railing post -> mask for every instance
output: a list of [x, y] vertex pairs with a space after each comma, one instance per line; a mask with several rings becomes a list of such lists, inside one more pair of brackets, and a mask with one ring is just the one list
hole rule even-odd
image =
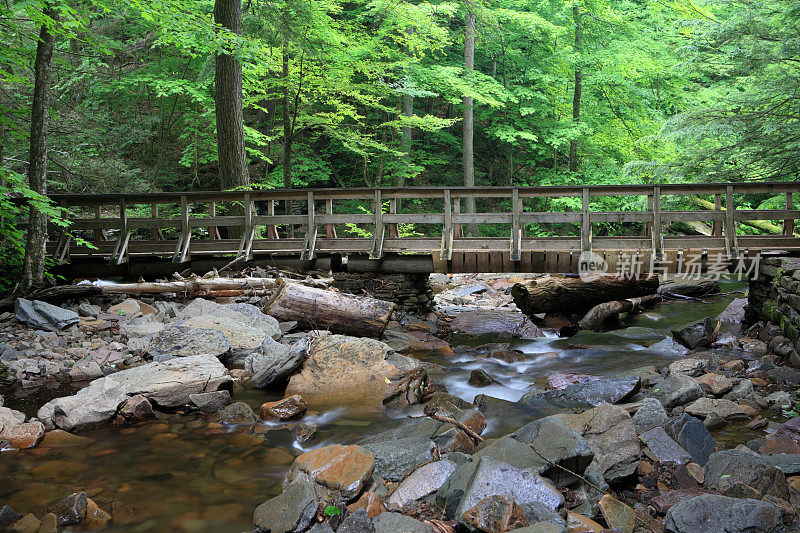
[[[330, 223], [326, 223], [325, 226], [326, 238], [333, 239], [337, 237], [335, 228], [334, 224]], [[325, 211], [327, 215], [333, 215], [333, 199], [325, 199]]]
[[315, 206], [314, 199], [314, 194], [312, 190], [307, 193], [307, 228], [305, 233], [303, 249], [301, 253], [301, 260], [311, 260], [315, 258], [315, 253], [317, 232]]
[[[795, 219], [785, 219], [783, 222], [783, 235], [791, 237], [794, 233]], [[791, 192], [785, 192], [785, 210], [793, 210], [793, 197]]]
[[[163, 234], [160, 228], [151, 228], [151, 234], [154, 240], [163, 240]], [[151, 206], [151, 216], [150, 218], [157, 221], [159, 217], [158, 212], [158, 203], [154, 202]]]
[[[66, 228], [62, 228], [60, 237], [53, 255], [54, 260], [59, 264], [63, 264], [66, 260], [66, 258], [69, 254], [69, 249], [71, 240], [71, 236], [68, 232]], [[60, 203], [61, 207], [60, 210], [61, 216], [64, 220], [68, 220], [68, 214], [69, 212], [67, 208], [66, 201], [62, 200]]]
[[[461, 201], [460, 197], [452, 197], [452, 213], [460, 214], [460, 205]], [[453, 235], [455, 238], [459, 238], [463, 237], [463, 227], [461, 223], [458, 223], [453, 226]], [[450, 191], [448, 189], [448, 195], [450, 195]]]
[[[389, 233], [389, 237], [393, 239], [399, 238], [399, 229], [397, 223], [389, 223], [388, 226]], [[389, 201], [389, 210], [390, 214], [397, 214], [397, 205], [398, 203], [396, 198], [391, 198]]]
[[172, 261], [174, 263], [183, 263], [187, 260], [190, 240], [191, 240], [191, 231], [189, 225], [189, 215], [188, 200], [186, 195], [181, 195], [181, 234], [176, 244], [176, 248], [173, 254]]
[[510, 257], [511, 261], [521, 261], [521, 244], [522, 232], [520, 220], [521, 220], [521, 216], [522, 204], [520, 200], [518, 188], [514, 188], [512, 192], [512, 215], [511, 234]]
[[252, 259], [252, 244], [254, 236], [255, 228], [253, 224], [253, 204], [250, 193], [244, 193], [243, 196], [244, 209], [243, 222], [243, 231], [239, 248], [237, 253], [237, 257], [244, 256], [246, 261]]
[[725, 238], [727, 255], [729, 259], [735, 259], [739, 255], [738, 245], [738, 241], [736, 233], [735, 218], [735, 207], [733, 197], [733, 186], [729, 185], [726, 188], [725, 223]]
[[383, 221], [382, 202], [382, 195], [380, 189], [376, 189], [375, 192], [374, 208], [375, 212], [375, 223], [372, 247], [369, 257], [372, 259], [381, 259], [383, 251], [383, 242], [385, 229]]
[[[217, 226], [208, 226], [208, 233], [209, 239], [221, 239], [221, 235]], [[216, 204], [215, 200], [209, 203], [209, 217], [213, 219], [217, 217]]]
[[[276, 240], [280, 238], [279, 237], [276, 226], [277, 225], [271, 224], [266, 226], [267, 230], [267, 238]], [[267, 203], [267, 215], [271, 217], [275, 215], [275, 200], [269, 200]]]
[[120, 197], [120, 216], [121, 224], [120, 233], [116, 242], [114, 250], [110, 259], [111, 264], [119, 265], [125, 262], [127, 257], [127, 249], [130, 236], [130, 232], [128, 224], [127, 209], [126, 201], [124, 197]]
[[582, 221], [580, 230], [581, 244], [581, 252], [590, 252], [592, 249], [592, 230], [589, 209], [590, 198], [588, 186], [582, 189]]
[[[108, 239], [103, 229], [102, 228], [94, 230], [95, 240], [100, 241], [107, 241]], [[103, 207], [99, 204], [95, 206], [95, 220], [101, 220], [101, 207]]]
[[[647, 200], [647, 211], [652, 213], [654, 206], [654, 200], [652, 195], [648, 193]], [[645, 236], [652, 236], [652, 222], [645, 222]]]
[[452, 253], [454, 229], [452, 218], [452, 206], [450, 190], [445, 188], [444, 193], [444, 221], [440, 254], [440, 259], [443, 261], [448, 261], [452, 259]]
[[[712, 223], [712, 235], [716, 237], [722, 237], [723, 221], [721, 220], [714, 220]], [[714, 208], [716, 212], [721, 212], [722, 206], [722, 194], [715, 194]]]
[[653, 189], [653, 215], [652, 238], [653, 261], [663, 261], [663, 231], [661, 219], [661, 211], [660, 209], [661, 187], [656, 185]]

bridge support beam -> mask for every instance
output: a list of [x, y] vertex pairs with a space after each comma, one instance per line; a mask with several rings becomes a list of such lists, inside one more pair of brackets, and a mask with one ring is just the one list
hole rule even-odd
[[661, 212], [661, 187], [657, 186], [653, 187], [652, 204], [653, 220], [651, 233], [652, 239], [653, 262], [658, 262], [663, 261], [663, 250], [664, 246], [663, 241], [663, 232]]
[[510, 255], [510, 260], [515, 262], [520, 261], [521, 257], [522, 228], [521, 225], [521, 213], [523, 209], [523, 206], [519, 196], [519, 189], [515, 188], [512, 193], [512, 217], [511, 232]]
[[120, 228], [120, 232], [113, 251], [110, 257], [110, 264], [115, 265], [119, 265], [127, 262], [128, 258], [127, 250], [130, 237], [130, 229], [128, 223], [126, 199], [122, 196], [119, 203], [120, 213], [120, 220], [121, 224]]
[[444, 198], [444, 221], [440, 254], [440, 259], [443, 261], [450, 261], [452, 258], [454, 231], [452, 219], [452, 203], [449, 189], [447, 189], [443, 192]]
[[592, 248], [592, 228], [589, 210], [590, 196], [588, 188], [584, 187], [582, 190], [582, 219], [580, 231], [581, 245], [581, 252], [591, 252]]
[[725, 236], [725, 241], [727, 256], [729, 259], [733, 259], [737, 258], [739, 254], [738, 243], [738, 239], [736, 233], [735, 218], [735, 206], [733, 198], [733, 186], [726, 186]]
[[382, 201], [381, 189], [376, 189], [375, 192], [374, 206], [375, 214], [375, 225], [371, 250], [369, 255], [370, 259], [381, 259], [383, 255], [383, 250], [385, 227], [383, 220]]
[[301, 260], [313, 260], [316, 256], [316, 243], [318, 230], [316, 224], [316, 216], [313, 192], [308, 192], [307, 197], [307, 228], [304, 239], [303, 249], [301, 253]]

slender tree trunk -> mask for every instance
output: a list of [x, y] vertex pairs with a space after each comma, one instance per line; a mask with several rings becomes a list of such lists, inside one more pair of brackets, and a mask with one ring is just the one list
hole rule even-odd
[[[240, 63], [232, 54], [220, 53], [216, 56], [215, 69], [215, 101], [220, 182], [224, 189], [250, 185], [249, 171], [244, 143], [243, 116], [242, 68]], [[214, 17], [216, 23], [236, 34], [241, 34], [241, 0], [215, 0]]]
[[[282, 54], [283, 99], [282, 106], [282, 118], [284, 138], [283, 149], [283, 174], [284, 188], [288, 189], [292, 189], [292, 149], [293, 135], [290, 111], [290, 96], [289, 79], [290, 75], [289, 66], [289, 57], [288, 44], [284, 43]], [[285, 214], [289, 215], [293, 215], [293, 205], [291, 200], [286, 200]], [[294, 238], [294, 226], [289, 224], [289, 237]]]
[[[34, 69], [35, 80], [31, 116], [30, 148], [28, 172], [29, 187], [34, 191], [44, 195], [47, 191], [46, 182], [48, 149], [47, 143], [50, 97], [52, 81], [52, 65], [55, 37], [44, 24], [40, 31]], [[26, 291], [31, 287], [42, 283], [45, 269], [45, 248], [47, 237], [47, 216], [32, 206], [30, 210], [29, 223], [22, 275], [19, 289]], [[56, 21], [57, 13], [48, 6], [43, 9], [43, 14]]]
[[[463, 116], [463, 152], [464, 186], [471, 187], [475, 185], [474, 174], [474, 163], [473, 140], [474, 133], [473, 110], [473, 98], [465, 96], [463, 100], [464, 111]], [[475, 18], [474, 13], [469, 12], [466, 16], [464, 59], [466, 76], [469, 78], [474, 68], [475, 40]], [[475, 197], [469, 197], [465, 199], [466, 213], [476, 213]], [[466, 227], [467, 235], [475, 235], [475, 226], [471, 224]]]
[[[579, 65], [575, 70], [575, 84], [573, 96], [573, 123], [576, 124], [580, 121], [580, 110], [582, 87], [582, 70]], [[575, 24], [575, 49], [578, 56], [578, 61], [581, 61], [582, 34], [581, 15], [578, 4], [573, 7], [573, 16]], [[569, 168], [570, 172], [576, 172], [579, 166], [577, 150], [578, 144], [577, 139], [572, 139], [570, 143]]]

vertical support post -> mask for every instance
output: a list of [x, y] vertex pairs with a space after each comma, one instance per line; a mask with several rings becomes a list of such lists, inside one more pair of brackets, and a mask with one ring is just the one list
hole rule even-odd
[[[647, 195], [647, 211], [652, 213], [654, 204], [654, 200], [652, 195]], [[652, 236], [652, 222], [645, 222], [645, 236]]]
[[[267, 233], [267, 238], [276, 240], [280, 238], [279, 237], [276, 225], [272, 224], [266, 225]], [[271, 217], [275, 216], [275, 200], [268, 200], [267, 203], [267, 216]]]
[[[163, 234], [161, 228], [151, 227], [151, 233], [154, 240], [163, 240]], [[150, 218], [154, 220], [159, 220], [158, 209], [158, 204], [154, 202], [151, 206], [151, 214]]]
[[518, 188], [514, 188], [512, 192], [512, 217], [511, 232], [510, 255], [510, 261], [521, 261], [521, 240], [522, 236], [521, 219], [522, 204], [520, 200]]
[[[454, 229], [452, 218], [452, 204], [450, 190], [446, 189], [444, 192], [444, 222], [442, 236], [442, 241], [440, 253], [440, 259], [443, 261], [450, 261], [452, 258], [452, 253]], [[458, 199], [456, 203], [457, 206]]]
[[580, 231], [581, 243], [581, 252], [590, 252], [592, 249], [592, 229], [589, 208], [590, 198], [588, 186], [582, 189], [582, 219]]
[[[62, 228], [60, 238], [54, 251], [53, 258], [57, 263], [62, 264], [66, 262], [66, 259], [69, 254], [69, 249], [71, 240], [71, 236], [68, 232], [66, 228]], [[62, 200], [60, 210], [62, 219], [68, 220], [68, 213], [69, 213], [66, 202]]]
[[252, 257], [252, 244], [255, 228], [253, 224], [253, 204], [250, 193], [243, 193], [244, 210], [243, 223], [244, 229], [237, 256], [245, 256], [245, 260], [250, 260]]
[[181, 195], [181, 234], [176, 245], [172, 260], [173, 263], [183, 263], [187, 260], [189, 247], [191, 236], [191, 231], [189, 225], [189, 216], [188, 199], [185, 195]]
[[653, 259], [654, 262], [663, 260], [663, 232], [660, 207], [661, 197], [661, 191], [660, 186], [655, 186], [653, 190], [653, 216], [652, 237]]
[[121, 222], [120, 233], [116, 242], [114, 251], [111, 258], [111, 264], [119, 265], [126, 262], [128, 242], [129, 244], [130, 232], [128, 222], [126, 201], [124, 197], [121, 197], [119, 205], [120, 209], [120, 220]]
[[735, 259], [739, 253], [734, 214], [735, 214], [735, 207], [733, 197], [733, 186], [730, 185], [726, 187], [725, 218], [725, 238], [727, 255], [729, 259]]
[[303, 249], [301, 253], [301, 260], [311, 260], [315, 258], [315, 253], [317, 233], [315, 206], [313, 191], [308, 191], [307, 196], [307, 228], [305, 233]]
[[[337, 238], [335, 227], [335, 225], [331, 223], [326, 223], [325, 226], [326, 238], [333, 239]], [[325, 211], [327, 215], [333, 215], [333, 199], [325, 199]]]
[[[460, 214], [461, 201], [460, 197], [454, 197], [451, 199], [452, 203], [452, 213]], [[454, 230], [453, 236], [456, 238], [460, 238], [463, 237], [463, 227], [461, 223], [458, 223], [453, 226]], [[448, 195], [449, 197], [449, 190]]]
[[[108, 241], [107, 237], [104, 231], [105, 230], [101, 228], [94, 230], [95, 240], [98, 241]], [[95, 219], [99, 221], [101, 218], [101, 205], [95, 205]]]
[[[722, 237], [723, 221], [721, 220], [714, 220], [712, 223], [712, 235], [716, 237]], [[715, 194], [714, 208], [716, 212], [721, 213], [722, 205], [722, 194]]]
[[[393, 239], [399, 238], [399, 231], [397, 223], [389, 223], [388, 226], [389, 233], [389, 237]], [[389, 213], [393, 215], [397, 213], [397, 198], [390, 198], [389, 203]]]
[[[785, 236], [792, 237], [794, 233], [795, 219], [785, 219], [783, 222], [783, 233]], [[793, 197], [791, 192], [785, 192], [785, 210], [793, 210]]]
[[369, 257], [372, 259], [381, 259], [383, 251], [383, 242], [385, 229], [383, 221], [382, 202], [382, 195], [380, 189], [376, 189], [375, 192], [374, 208], [375, 212], [375, 224], [372, 247]]
[[[221, 235], [217, 226], [210, 226], [208, 229], [208, 233], [209, 239], [221, 239]], [[217, 217], [216, 202], [212, 200], [209, 204], [209, 217], [213, 219]]]

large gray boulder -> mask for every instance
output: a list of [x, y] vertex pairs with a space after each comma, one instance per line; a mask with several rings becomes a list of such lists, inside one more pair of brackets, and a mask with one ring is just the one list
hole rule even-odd
[[454, 518], [463, 524], [463, 514], [485, 498], [497, 495], [501, 496], [505, 495], [512, 496], [518, 505], [523, 505], [536, 502], [540, 503], [551, 509], [557, 509], [564, 503], [564, 499], [560, 492], [548, 481], [529, 469], [519, 469], [507, 464], [488, 457], [482, 457], [475, 463], [474, 472], [466, 481], [463, 494], [455, 511]]
[[449, 460], [444, 459], [426, 464], [418, 468], [402, 481], [392, 493], [386, 501], [386, 506], [391, 509], [400, 509], [437, 491], [457, 468], [455, 463]]
[[529, 393], [523, 396], [520, 401], [543, 400], [566, 407], [578, 407], [595, 406], [605, 403], [618, 403], [626, 401], [639, 392], [641, 385], [641, 379], [635, 376], [617, 377], [576, 383], [557, 390], [552, 390], [541, 393]]
[[307, 339], [302, 339], [291, 346], [286, 346], [269, 338], [263, 343], [261, 352], [249, 355], [245, 360], [245, 369], [253, 373], [248, 382], [249, 385], [255, 388], [266, 388], [284, 381], [290, 377], [294, 372], [305, 360], [307, 356]]
[[262, 533], [279, 532], [292, 533], [306, 531], [317, 513], [318, 503], [313, 479], [305, 473], [298, 473], [292, 482], [287, 485], [283, 493], [263, 503], [256, 508], [253, 518], [255, 533]]
[[653, 398], [647, 398], [642, 401], [642, 405], [634, 415], [633, 418], [634, 425], [638, 433], [641, 433], [657, 426], [661, 426], [669, 420], [667, 413], [660, 401]]
[[423, 464], [430, 462], [433, 458], [433, 453], [436, 446], [431, 439], [419, 437], [411, 437], [375, 443], [363, 444], [361, 446], [373, 454], [375, 462], [375, 473], [388, 481], [400, 481], [410, 472]]
[[683, 374], [673, 374], [661, 382], [656, 384], [650, 392], [650, 396], [660, 401], [664, 407], [671, 408], [691, 402], [703, 396], [703, 391], [698, 381], [691, 377]]
[[716, 442], [701, 420], [685, 413], [681, 417], [673, 419], [667, 422], [664, 427], [669, 436], [691, 455], [693, 461], [703, 466], [705, 466], [710, 456], [715, 450]]
[[193, 394], [232, 388], [232, 380], [225, 367], [215, 357], [206, 355], [178, 358], [163, 362], [154, 362], [124, 370], [93, 381], [75, 395], [52, 400], [39, 409], [38, 418], [68, 431], [74, 431], [100, 426], [113, 418], [119, 405], [132, 396], [140, 394], [156, 405], [170, 408], [188, 404]]
[[538, 473], [553, 480], [557, 486], [563, 486], [575, 480], [574, 476], [557, 467], [553, 466], [554, 463], [578, 474], [583, 474], [594, 458], [594, 453], [588, 442], [561, 419], [554, 417], [547, 417], [532, 422], [520, 428], [511, 435], [515, 440], [531, 447], [534, 457], [531, 467]]
[[180, 325], [171, 325], [154, 335], [148, 349], [150, 356], [175, 357], [208, 356], [219, 358], [226, 358], [232, 349], [222, 332], [210, 329], [201, 329]]
[[736, 483], [742, 483], [756, 489], [764, 495], [769, 494], [788, 501], [789, 497], [789, 487], [782, 472], [777, 468], [757, 455], [735, 450], [724, 450], [711, 455], [705, 467], [705, 474], [704, 487], [721, 491]]
[[264, 313], [256, 306], [244, 303], [222, 304], [200, 298], [197, 298], [184, 308], [176, 313], [177, 318], [184, 319], [207, 316], [234, 320], [260, 330], [276, 340], [280, 339], [282, 335], [278, 321], [274, 318]]
[[21, 322], [25, 323], [34, 328], [49, 331], [61, 331], [72, 325], [77, 324], [80, 320], [79, 313], [44, 302], [36, 300], [32, 301], [22, 298], [16, 298], [14, 306], [15, 318]]
[[254, 352], [261, 351], [263, 345], [266, 341], [275, 342], [267, 333], [260, 329], [252, 327], [243, 322], [229, 318], [213, 316], [198, 316], [185, 320], [181, 325], [186, 327], [198, 329], [199, 331], [212, 330], [222, 333], [226, 342], [230, 345], [230, 354], [232, 358], [240, 358], [245, 357]]
[[769, 503], [752, 499], [739, 499], [711, 494], [704, 494], [699, 496], [679, 502], [668, 510], [664, 524], [664, 532], [671, 533], [776, 533], [784, 531], [780, 509]]
[[434, 533], [433, 527], [413, 518], [399, 513], [389, 512], [384, 512], [373, 519], [373, 524], [376, 532], [428, 533]]

